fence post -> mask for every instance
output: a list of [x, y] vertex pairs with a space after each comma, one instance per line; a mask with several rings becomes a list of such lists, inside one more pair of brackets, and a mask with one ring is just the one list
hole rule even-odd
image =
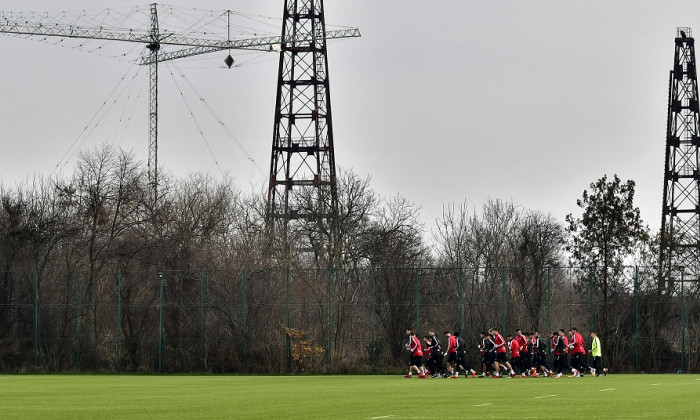
[[200, 369], [200, 373], [204, 373], [204, 351], [205, 329], [205, 325], [204, 318], [205, 314], [204, 307], [205, 281], [205, 273], [203, 269], [200, 272], [200, 337], [200, 350], [199, 355]]
[[640, 333], [639, 310], [639, 285], [638, 270], [638, 266], [635, 266], [634, 290], [635, 300], [635, 373], [640, 373]]
[[375, 309], [376, 301], [375, 293], [376, 283], [375, 270], [373, 266], [370, 269], [371, 293], [371, 311], [370, 315], [371, 325], [371, 354], [370, 358], [371, 362], [371, 372], [374, 373], [376, 368], [375, 361], [376, 346], [375, 325], [375, 315], [376, 307]]
[[461, 337], [464, 337], [464, 330], [463, 332], [464, 326], [464, 298], [463, 275], [463, 270], [460, 266], [458, 275], [459, 285], [459, 299], [460, 311], [459, 332]]
[[247, 374], [247, 361], [249, 348], [248, 347], [248, 333], [247, 314], [248, 310], [247, 301], [247, 271], [243, 270], [242, 291], [242, 315], [243, 337], [243, 358], [242, 362], [243, 368], [243, 372]]
[[552, 292], [551, 287], [552, 289], [551, 272], [551, 265], [547, 267], [547, 331], [551, 331], [551, 306]]
[[332, 327], [333, 323], [332, 308], [333, 300], [332, 302], [333, 271], [333, 267], [328, 267], [327, 272], [327, 282], [328, 292], [327, 290], [328, 298], [328, 345], [327, 343], [328, 361], [327, 359], [329, 373], [331, 372], [332, 366]]
[[593, 288], [594, 282], [594, 268], [589, 266], [589, 277], [588, 281], [589, 297], [589, 330], [594, 332], [595, 328], [595, 323], [594, 302], [594, 292]]
[[286, 290], [285, 313], [285, 324], [287, 331], [285, 334], [285, 372], [290, 374], [291, 368], [291, 342], [289, 334], [290, 322], [290, 270], [288, 267], [286, 270]]
[[[551, 265], [547, 266], [547, 330], [548, 332], [552, 331], [551, 322], [551, 302], [552, 296]], [[549, 350], [550, 344], [548, 339], [546, 346], [546, 359], [548, 362], [549, 366], [552, 366], [552, 355]]]
[[501, 327], [504, 334], [507, 330], [506, 323], [506, 318], [507, 316], [506, 311], [507, 307], [506, 302], [506, 268], [502, 267], [501, 273], [502, 289], [502, 323]]
[[81, 341], [81, 337], [80, 333], [81, 329], [81, 276], [79, 271], [76, 277], [76, 352], [75, 357], [76, 369], [80, 372]]
[[37, 271], [35, 274], [35, 285], [34, 308], [34, 365], [38, 370], [39, 364], [39, 305], [39, 275]]
[[121, 299], [121, 271], [117, 271], [117, 296], [116, 330], [115, 334], [116, 356], [116, 364], [117, 372], [121, 372], [120, 360], [121, 344], [121, 334], [122, 330], [121, 323], [122, 318]]
[[159, 298], [158, 309], [158, 324], [159, 322], [158, 331], [158, 373], [162, 373], [162, 359], [163, 341], [162, 337], [163, 333], [163, 276], [161, 271], [158, 271], [158, 294]]
[[415, 302], [416, 310], [415, 329], [417, 335], [420, 327], [420, 286], [419, 281], [418, 268], [414, 268], [415, 274]]
[[681, 301], [681, 338], [680, 361], [680, 373], [685, 373], [685, 316], [684, 293], [684, 267], [680, 267], [681, 271], [681, 291], [680, 295]]

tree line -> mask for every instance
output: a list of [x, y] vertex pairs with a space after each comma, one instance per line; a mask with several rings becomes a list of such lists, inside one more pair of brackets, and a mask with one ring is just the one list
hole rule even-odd
[[[576, 322], [580, 330], [593, 327], [609, 344], [609, 357], [624, 370], [667, 371], [676, 368], [682, 349], [683, 369], [697, 369], [698, 331], [698, 284], [658, 271], [659, 235], [650, 233], [634, 204], [634, 182], [604, 176], [590, 185], [577, 202], [582, 214], [560, 221], [540, 210], [526, 209], [506, 200], [490, 199], [478, 210], [464, 204], [447, 207], [431, 228], [420, 223], [420, 207], [401, 196], [383, 197], [372, 190], [371, 179], [340, 169], [338, 177], [338, 215], [331, 230], [326, 220], [301, 221], [287, 234], [269, 228], [265, 216], [265, 195], [261, 192], [243, 193], [231, 179], [195, 173], [185, 179], [162, 173], [156, 198], [144, 164], [122, 150], [106, 146], [82, 153], [71, 177], [36, 178], [0, 191], [0, 258], [2, 277], [0, 291], [0, 369], [167, 371], [261, 372], [390, 370], [403, 364], [405, 327], [461, 330], [465, 339], [490, 326], [530, 329], [562, 328]], [[322, 243], [333, 235], [333, 259]]]

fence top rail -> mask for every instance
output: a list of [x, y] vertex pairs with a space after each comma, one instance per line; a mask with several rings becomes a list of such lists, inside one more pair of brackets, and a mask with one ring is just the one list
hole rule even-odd
[[[132, 274], [150, 273], [154, 274], [189, 273], [203, 274], [236, 272], [259, 273], [273, 271], [281, 272], [308, 271], [317, 271], [326, 272], [330, 270], [337, 272], [373, 271], [404, 270], [451, 271], [498, 270], [528, 269], [533, 270], [600, 270], [603, 266], [515, 266], [511, 265], [503, 266], [490, 266], [479, 265], [475, 266], [448, 266], [444, 267], [438, 266], [404, 267], [399, 266], [385, 267], [358, 267], [354, 268], [334, 267], [260, 267], [255, 268], [247, 267], [211, 268], [171, 269], [164, 268], [158, 269], [130, 270], [101, 270], [102, 274]], [[36, 270], [11, 270], [9, 271], [0, 271], [0, 275], [36, 275]], [[91, 270], [77, 270], [52, 274], [65, 276], [89, 274]], [[657, 267], [645, 266], [625, 265], [622, 270], [653, 270]], [[683, 281], [700, 281], [700, 278], [688, 278]]]

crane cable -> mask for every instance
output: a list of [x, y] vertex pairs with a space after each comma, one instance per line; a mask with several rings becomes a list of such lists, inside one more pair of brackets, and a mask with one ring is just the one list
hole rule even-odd
[[[238, 139], [211, 107], [197, 90], [181, 71], [180, 76], [190, 88], [196, 94], [198, 98], [216, 120], [219, 125], [221, 125], [224, 130], [232, 140], [233, 140], [240, 150], [255, 167], [262, 176], [265, 177], [265, 173], [257, 163], [247, 151], [240, 141]], [[212, 154], [212, 156], [216, 162], [216, 160], [211, 149], [207, 142], [207, 146]], [[169, 69], [170, 65], [168, 65]]]
[[[225, 177], [225, 174], [218, 161], [207, 139], [188, 102], [172, 70], [173, 65], [166, 63], [169, 72], [174, 81], [180, 95], [184, 102], [186, 107], [196, 126], [199, 133], [222, 176]], [[180, 73], [180, 76], [184, 78], [184, 74]]]
[[[124, 108], [113, 133], [111, 142], [114, 143], [120, 144], [124, 138], [129, 124], [132, 120], [134, 114], [137, 108], [136, 104], [139, 102], [142, 92], [147, 90], [143, 88], [148, 78], [141, 78], [141, 83], [137, 89], [136, 83], [131, 83], [130, 91], [126, 98], [127, 100], [124, 106]], [[129, 101], [135, 91], [136, 93], [134, 102], [134, 106], [129, 106]], [[128, 109], [129, 113], [126, 119], [126, 123], [122, 124], [125, 115]], [[136, 80], [136, 76], [140, 73], [142, 67], [140, 67], [134, 77], [134, 81]], [[119, 134], [120, 128], [121, 130], [121, 134]]]
[[[75, 155], [75, 150], [79, 149], [85, 142], [89, 138], [89, 134], [93, 132], [108, 112], [115, 104], [126, 89], [122, 89], [110, 104], [108, 108], [107, 105], [111, 98], [123, 83], [132, 68], [131, 66], [120, 79], [116, 85], [89, 120], [82, 130], [59, 160], [49, 175], [53, 175], [58, 169], [63, 169], [71, 158]], [[130, 85], [135, 79], [139, 72], [139, 70], [137, 70], [129, 82]]]

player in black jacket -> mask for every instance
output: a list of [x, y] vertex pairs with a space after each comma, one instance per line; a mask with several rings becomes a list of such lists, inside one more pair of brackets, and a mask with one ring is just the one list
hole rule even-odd
[[488, 332], [482, 332], [482, 344], [481, 348], [482, 354], [482, 364], [485, 370], [481, 376], [484, 377], [488, 376], [487, 371], [495, 369], [494, 363], [496, 359], [495, 348], [495, 343], [493, 342], [492, 335]]
[[539, 331], [535, 331], [530, 341], [530, 345], [532, 349], [533, 353], [533, 361], [532, 365], [533, 369], [533, 374], [537, 376], [540, 369], [545, 377], [547, 377], [552, 373], [546, 361], [547, 347], [546, 340], [541, 340]]
[[428, 362], [431, 368], [429, 368], [431, 377], [445, 376], [445, 369], [443, 365], [443, 352], [440, 343], [435, 334], [435, 330], [431, 329], [428, 334], [429, 340], [428, 347], [431, 351], [431, 356]]
[[458, 370], [463, 372], [466, 379], [470, 373], [473, 378], [476, 374], [475, 370], [468, 366], [466, 362], [466, 345], [464, 341], [460, 336], [459, 332], [454, 332], [453, 335], [456, 339], [457, 344], [456, 348], [457, 354], [457, 361], [456, 365]]

